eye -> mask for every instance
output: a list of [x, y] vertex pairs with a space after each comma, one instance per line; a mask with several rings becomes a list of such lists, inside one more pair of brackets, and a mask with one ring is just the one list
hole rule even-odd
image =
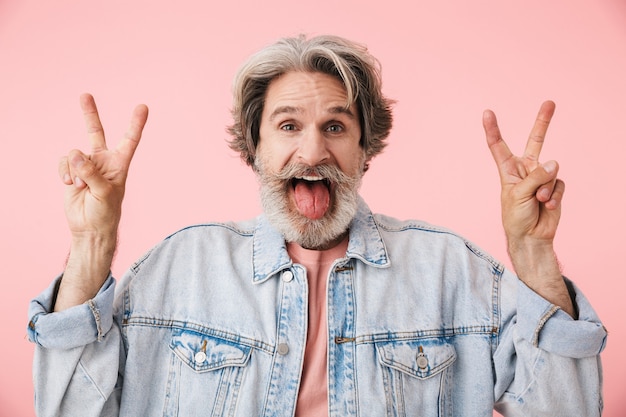
[[287, 131], [292, 131], [296, 130], [296, 128], [295, 124], [291, 123], [286, 123], [281, 125], [280, 126], [280, 130]]
[[333, 133], [341, 133], [343, 130], [343, 126], [339, 124], [330, 124], [326, 129], [326, 131]]

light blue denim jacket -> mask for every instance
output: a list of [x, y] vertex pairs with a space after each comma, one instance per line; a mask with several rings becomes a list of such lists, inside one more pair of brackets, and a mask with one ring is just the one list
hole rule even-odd
[[[452, 232], [417, 221], [400, 221], [372, 213], [362, 201], [351, 227], [347, 256], [334, 262], [328, 275], [327, 298], [329, 416], [366, 416], [491, 416], [494, 407], [506, 416], [598, 416], [602, 410], [600, 352], [605, 344], [606, 332], [587, 300], [573, 287], [580, 320], [575, 320], [534, 292], [477, 247]], [[306, 269], [290, 260], [282, 236], [262, 217], [250, 222], [193, 226], [171, 235], [133, 265], [115, 290], [115, 282], [110, 276], [93, 300], [60, 313], [51, 313], [56, 283], [30, 303], [29, 338], [37, 344], [34, 362], [35, 400], [38, 416], [244, 416], [293, 416], [298, 393], [308, 326]]]

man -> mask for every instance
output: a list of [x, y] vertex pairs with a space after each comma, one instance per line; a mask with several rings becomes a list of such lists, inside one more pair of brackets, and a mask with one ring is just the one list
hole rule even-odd
[[485, 112], [483, 120], [488, 143], [501, 177], [503, 221], [510, 253], [517, 277], [468, 241], [447, 230], [416, 221], [401, 221], [372, 213], [358, 195], [359, 183], [372, 158], [381, 151], [392, 124], [391, 103], [381, 92], [378, 63], [365, 48], [338, 37], [283, 39], [252, 56], [235, 77], [231, 147], [259, 174], [264, 215], [247, 222], [194, 226], [177, 232], [161, 242], [129, 269], [117, 288], [109, 272], [115, 247], [127, 171], [148, 115], [145, 105], [135, 108], [128, 133], [115, 150], [108, 150], [93, 98], [86, 94], [81, 100], [93, 152], [87, 155], [75, 150], [60, 162], [60, 175], [67, 187], [65, 205], [73, 242], [64, 274], [30, 305], [29, 337], [37, 344], [34, 366], [37, 411], [42, 416], [200, 416], [491, 416], [493, 408], [509, 416], [595, 416], [602, 412], [600, 353], [605, 344], [606, 332], [583, 295], [560, 272], [553, 248], [564, 188], [556, 162], [539, 163], [539, 154], [555, 106], [551, 101], [542, 104], [523, 157], [514, 156], [502, 139], [493, 112]]

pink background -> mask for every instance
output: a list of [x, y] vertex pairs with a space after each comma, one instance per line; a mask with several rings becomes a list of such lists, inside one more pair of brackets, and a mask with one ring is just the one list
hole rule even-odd
[[626, 2], [618, 0], [490, 1], [357, 1], [319, 0], [298, 5], [293, 1], [109, 1], [105, 2], [0, 0], [0, 119], [2, 202], [0, 206], [3, 283], [0, 306], [0, 416], [32, 416], [31, 362], [33, 347], [25, 338], [27, 303], [62, 269], [69, 242], [62, 207], [63, 187], [57, 177], [57, 159], [72, 147], [88, 148], [77, 97], [87, 90], [95, 95], [110, 143], [114, 145], [126, 128], [133, 105], [143, 101], [151, 107], [150, 118], [131, 170], [115, 272], [118, 277], [142, 253], [172, 231], [191, 223], [252, 217], [259, 212], [256, 178], [225, 145], [232, 75], [245, 56], [284, 35], [334, 33], [364, 42], [383, 63], [384, 91], [397, 100], [395, 127], [385, 153], [373, 161], [361, 192], [374, 210], [401, 217], [421, 218], [456, 229], [499, 258], [507, 260], [499, 215], [499, 187], [497, 174], [482, 133], [481, 113], [487, 107], [495, 110], [512, 150], [521, 152], [540, 102], [549, 98], [558, 103], [542, 159], [558, 159], [567, 188], [557, 248], [565, 273], [576, 281], [595, 305], [611, 334], [604, 356], [606, 417], [626, 416], [626, 327], [624, 323], [626, 283], [624, 270], [626, 113]]

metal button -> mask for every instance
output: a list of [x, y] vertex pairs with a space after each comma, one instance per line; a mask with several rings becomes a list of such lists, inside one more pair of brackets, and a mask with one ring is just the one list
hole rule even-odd
[[285, 355], [289, 352], [289, 348], [287, 344], [285, 343], [280, 343], [277, 348], [277, 353], [281, 355]]
[[428, 366], [428, 360], [422, 352], [420, 352], [417, 356], [417, 364], [420, 369], [426, 369]]
[[293, 280], [294, 275], [293, 274], [290, 270], [286, 270], [288, 271], [283, 272], [282, 276], [282, 280], [285, 282], [289, 282]]
[[205, 352], [201, 351], [200, 351], [195, 354], [194, 359], [196, 363], [202, 363], [206, 361], [207, 357]]

